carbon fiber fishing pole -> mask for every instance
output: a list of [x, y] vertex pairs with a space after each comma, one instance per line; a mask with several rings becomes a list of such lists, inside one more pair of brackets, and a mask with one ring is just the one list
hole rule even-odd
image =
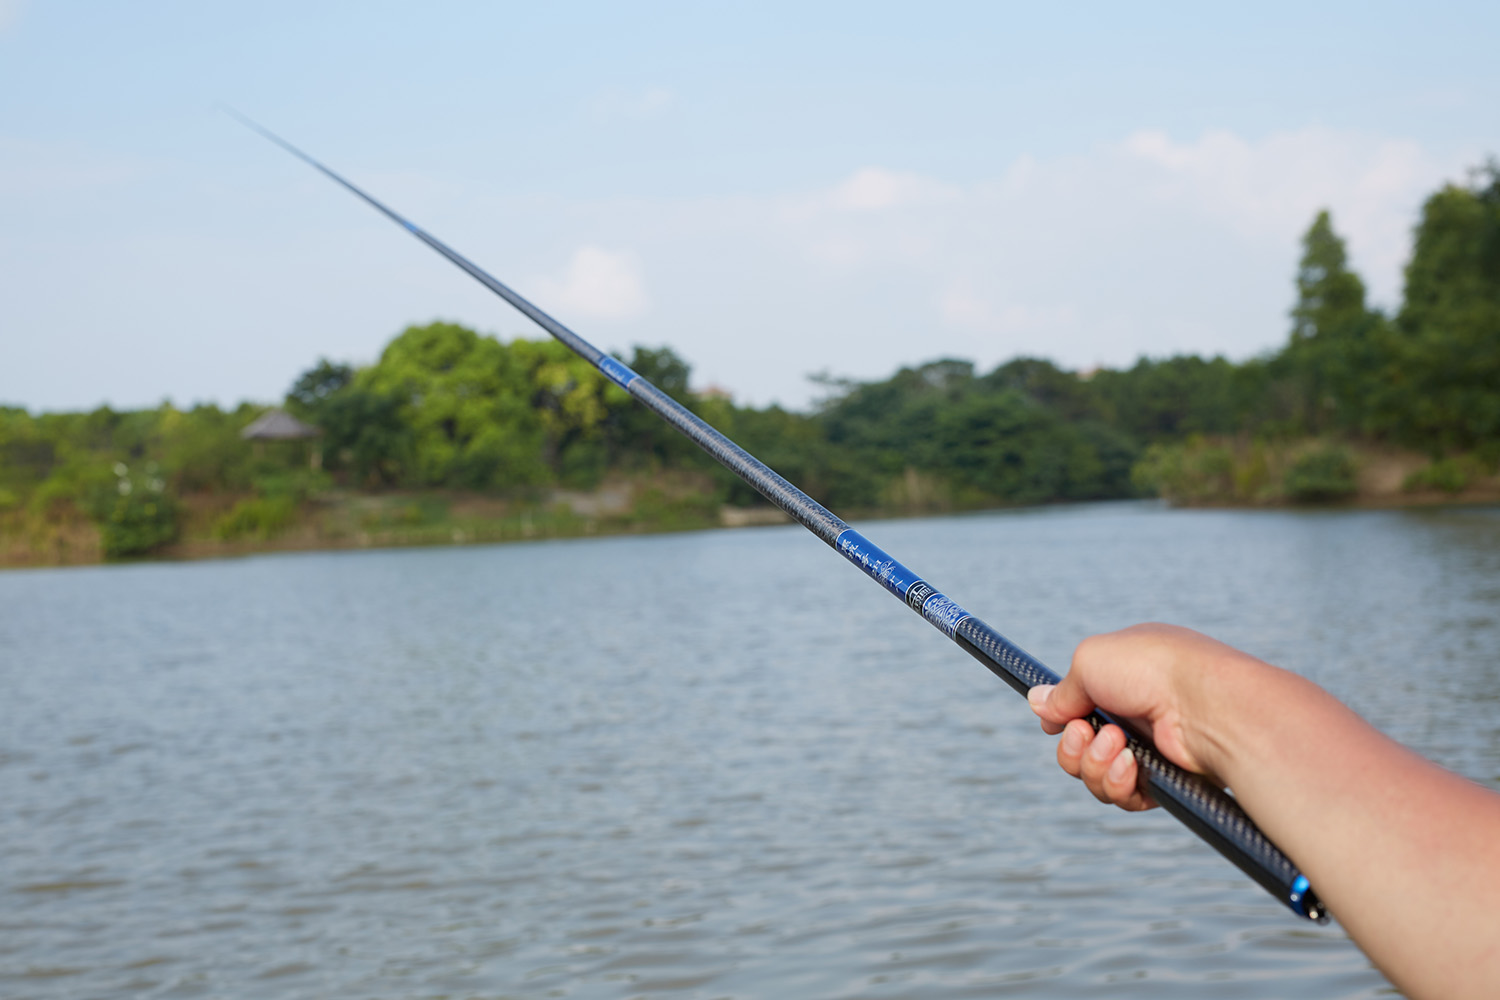
[[[350, 191], [502, 298], [691, 440], [877, 582], [1022, 695], [1035, 685], [1058, 683], [1060, 677], [871, 542], [813, 499], [621, 362], [605, 354], [476, 265], [307, 154], [239, 113], [226, 108], [227, 113]], [[1140, 785], [1152, 798], [1299, 916], [1326, 923], [1327, 912], [1300, 871], [1225, 791], [1165, 760], [1145, 734], [1096, 710], [1087, 718], [1096, 731], [1110, 722], [1121, 726], [1137, 762]]]

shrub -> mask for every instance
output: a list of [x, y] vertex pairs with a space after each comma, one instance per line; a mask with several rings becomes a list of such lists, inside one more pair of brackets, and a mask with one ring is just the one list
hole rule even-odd
[[296, 504], [315, 497], [332, 487], [332, 479], [327, 472], [303, 469], [285, 470], [273, 469], [252, 477], [255, 492], [266, 498], [288, 498]]
[[1474, 479], [1482, 476], [1485, 470], [1482, 461], [1469, 456], [1461, 456], [1436, 460], [1427, 466], [1408, 475], [1403, 482], [1403, 489], [1409, 491], [1433, 489], [1449, 493], [1458, 493], [1468, 487]]
[[246, 539], [266, 539], [283, 530], [293, 522], [297, 509], [296, 501], [290, 496], [283, 496], [250, 498], [239, 502], [216, 522], [213, 528], [213, 537], [227, 541]]
[[146, 555], [175, 540], [179, 529], [179, 509], [174, 499], [163, 491], [132, 488], [129, 492], [121, 493], [99, 521], [103, 553], [106, 558], [123, 558]]
[[1183, 444], [1160, 444], [1150, 446], [1132, 471], [1132, 480], [1143, 492], [1154, 492], [1175, 503], [1203, 503], [1226, 502], [1235, 499], [1235, 464], [1233, 452], [1228, 448], [1196, 437]]
[[1500, 473], [1500, 440], [1492, 440], [1481, 443], [1475, 450], [1474, 457], [1485, 473], [1490, 474]]
[[1353, 458], [1347, 450], [1337, 446], [1327, 446], [1303, 453], [1288, 468], [1283, 481], [1285, 492], [1291, 499], [1303, 502], [1325, 502], [1348, 498], [1357, 492], [1357, 469]]
[[[133, 473], [124, 463], [115, 463], [111, 469], [90, 468], [72, 479], [77, 501], [99, 528], [102, 552], [107, 559], [125, 558], [146, 555], [175, 540], [179, 532], [180, 508], [154, 463], [149, 463], [144, 474]], [[66, 495], [60, 491], [53, 501]]]
[[718, 524], [720, 498], [711, 493], [694, 493], [678, 496], [670, 496], [660, 488], [650, 488], [638, 496], [631, 513], [631, 520], [638, 525], [655, 530], [681, 530]]

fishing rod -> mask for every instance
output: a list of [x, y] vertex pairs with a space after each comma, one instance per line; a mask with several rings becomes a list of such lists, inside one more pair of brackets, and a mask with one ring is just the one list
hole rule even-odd
[[[236, 111], [224, 107], [225, 112], [351, 192], [498, 295], [668, 423], [894, 595], [1023, 696], [1034, 686], [1057, 684], [1062, 678], [899, 562], [759, 460], [619, 360], [605, 354], [481, 268], [300, 149]], [[1298, 915], [1325, 924], [1328, 913], [1299, 869], [1260, 829], [1228, 793], [1165, 759], [1145, 733], [1096, 709], [1087, 719], [1095, 731], [1111, 723], [1123, 729], [1138, 766], [1139, 785], [1150, 797]]]

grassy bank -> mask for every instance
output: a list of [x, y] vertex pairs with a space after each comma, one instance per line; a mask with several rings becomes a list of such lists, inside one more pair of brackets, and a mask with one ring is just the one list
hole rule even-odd
[[[205, 493], [172, 500], [175, 535], [152, 551], [153, 559], [219, 558], [259, 552], [490, 543], [601, 535], [634, 534], [785, 523], [785, 515], [770, 506], [728, 506], [707, 476], [675, 472], [612, 480], [593, 491], [545, 490], [510, 497], [449, 490], [359, 492], [325, 485], [301, 476], [280, 490], [244, 493]], [[1142, 495], [1158, 495], [1181, 506], [1286, 507], [1316, 505], [1381, 507], [1500, 502], [1500, 465], [1474, 453], [1433, 460], [1421, 454], [1382, 446], [1315, 439], [1274, 443], [1197, 436], [1177, 445], [1151, 448], [1133, 470]], [[0, 512], [0, 567], [92, 564], [111, 560], [110, 527], [67, 505], [35, 505]], [[888, 490], [880, 507], [846, 514], [874, 517], [916, 516], [989, 506], [935, 478], [910, 471]]]
[[[785, 518], [772, 508], [724, 508], [703, 476], [669, 475], [611, 482], [592, 492], [551, 490], [506, 497], [448, 490], [360, 492], [331, 488], [269, 495], [216, 493], [183, 497], [174, 502], [176, 537], [152, 550], [153, 559], [213, 558], [257, 552], [481, 543], [618, 534], [660, 532], [778, 522]], [[110, 560], [109, 529], [74, 508], [24, 509], [0, 513], [0, 567], [91, 564]]]
[[1500, 501], [1500, 454], [1468, 453], [1434, 459], [1420, 453], [1381, 445], [1329, 438], [1312, 438], [1273, 442], [1241, 438], [1194, 436], [1181, 443], [1151, 446], [1132, 470], [1135, 483], [1144, 493], [1156, 494], [1179, 506], [1281, 506], [1323, 504], [1394, 507], [1443, 503], [1475, 503]]

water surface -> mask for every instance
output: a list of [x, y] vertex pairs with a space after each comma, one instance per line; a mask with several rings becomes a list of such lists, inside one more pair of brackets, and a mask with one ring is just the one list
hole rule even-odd
[[[1393, 992], [1337, 928], [1303, 924], [1164, 814], [1128, 815], [1102, 807], [1060, 772], [1022, 699], [799, 528], [464, 548], [271, 556], [232, 561], [0, 573], [0, 995], [19, 997], [830, 997], [1375, 997]], [[1340, 512], [1193, 512], [1114, 504], [862, 525], [871, 538], [1060, 671], [1083, 635], [1151, 618], [1195, 626], [1318, 680], [1390, 734], [1470, 777], [1500, 787], [1500, 511]]]

